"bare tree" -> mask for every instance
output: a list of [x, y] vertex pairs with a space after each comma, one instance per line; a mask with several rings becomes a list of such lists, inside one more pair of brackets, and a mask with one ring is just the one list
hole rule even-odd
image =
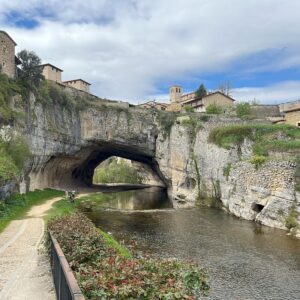
[[223, 81], [225, 82], [221, 82], [218, 87], [218, 90], [222, 93], [228, 96], [231, 96], [232, 94], [232, 85], [230, 81]]

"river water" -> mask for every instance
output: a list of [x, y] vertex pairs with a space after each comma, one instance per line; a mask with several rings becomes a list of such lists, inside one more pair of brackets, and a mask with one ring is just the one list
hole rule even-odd
[[178, 210], [173, 210], [165, 192], [159, 189], [152, 188], [143, 190], [98, 195], [103, 201], [93, 201], [92, 205], [84, 202], [81, 208], [92, 220], [95, 224], [104, 230], [112, 233], [116, 239], [128, 241], [132, 239], [137, 240], [139, 248], [159, 257], [175, 257], [179, 259], [196, 261], [202, 266], [208, 269], [211, 287], [210, 296], [205, 299], [249, 299], [292, 300], [300, 299], [300, 241], [287, 236], [285, 232], [263, 226], [231, 216], [222, 211], [208, 208], [198, 208]]

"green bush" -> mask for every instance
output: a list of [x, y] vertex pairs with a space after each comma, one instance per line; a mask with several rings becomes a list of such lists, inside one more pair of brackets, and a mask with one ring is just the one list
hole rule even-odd
[[219, 106], [215, 104], [211, 104], [207, 106], [206, 111], [207, 114], [221, 114], [223, 111], [222, 107]]
[[228, 163], [223, 169], [223, 176], [225, 176], [227, 181], [228, 181], [228, 180], [232, 166], [231, 163]]
[[194, 112], [194, 108], [190, 105], [185, 105], [183, 108], [185, 112], [190, 113]]
[[258, 169], [259, 167], [260, 166], [266, 162], [266, 157], [257, 155], [253, 155], [250, 161], [250, 162], [255, 165], [255, 168]]
[[83, 215], [78, 214], [68, 216], [52, 220], [48, 224], [48, 228], [51, 230], [58, 241], [70, 265], [73, 270], [86, 299], [159, 299], [198, 299], [201, 294], [207, 294], [209, 289], [207, 282], [207, 276], [204, 270], [200, 269], [195, 264], [180, 262], [176, 260], [164, 259], [156, 259], [149, 256], [142, 256], [140, 251], [137, 256], [132, 248], [133, 257], [126, 257], [119, 255], [115, 248], [110, 246], [99, 233], [90, 220]]
[[299, 223], [298, 223], [297, 219], [299, 215], [299, 214], [295, 208], [296, 207], [292, 207], [289, 211], [289, 213], [285, 220], [285, 226], [289, 229], [295, 228], [298, 227]]
[[27, 145], [21, 137], [15, 137], [8, 141], [5, 142], [0, 139], [0, 185], [4, 183], [9, 180], [16, 179], [20, 173], [23, 167], [25, 162], [31, 155], [29, 149]]
[[249, 116], [251, 112], [251, 107], [249, 103], [245, 102], [242, 102], [236, 105], [236, 112], [237, 116], [241, 118], [247, 116]]

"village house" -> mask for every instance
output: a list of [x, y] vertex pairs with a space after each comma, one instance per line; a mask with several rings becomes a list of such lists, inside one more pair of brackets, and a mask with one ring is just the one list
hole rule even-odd
[[191, 106], [196, 112], [205, 112], [207, 107], [213, 104], [225, 108], [233, 105], [235, 100], [219, 91], [213, 92], [214, 93], [209, 93], [205, 96], [201, 98], [197, 97], [195, 92], [188, 93], [186, 94], [182, 94], [182, 90], [180, 86], [172, 86], [169, 91], [170, 99], [170, 105], [165, 110], [172, 111], [180, 111], [183, 107], [187, 106]]
[[17, 74], [17, 65], [21, 63], [19, 59], [15, 56], [15, 48], [17, 44], [16, 43], [5, 31], [0, 31], [0, 66], [1, 72], [5, 74], [11, 78], [16, 78]]
[[81, 79], [73, 79], [75, 80], [64, 81], [63, 84], [70, 86], [74, 88], [85, 92], [90, 93], [90, 86], [91, 84]]
[[284, 114], [284, 119], [285, 119], [284, 123], [296, 126], [300, 128], [300, 100], [297, 101], [284, 103], [279, 105], [280, 109], [280, 112]]
[[62, 83], [61, 75], [63, 71], [63, 70], [49, 63], [45, 64], [43, 64], [41, 65], [42, 69], [42, 73], [46, 80], [50, 80], [58, 83]]
[[168, 105], [169, 104], [157, 102], [153, 100], [151, 101], [149, 101], [145, 103], [139, 104], [136, 106], [140, 108], [153, 109], [162, 110], [166, 110], [166, 108]]

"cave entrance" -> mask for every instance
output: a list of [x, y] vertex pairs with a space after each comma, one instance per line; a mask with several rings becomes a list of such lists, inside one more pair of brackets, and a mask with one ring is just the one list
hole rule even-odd
[[256, 213], [260, 213], [263, 209], [264, 207], [265, 206], [260, 204], [254, 203], [252, 205], [252, 210], [256, 212]]
[[128, 159], [116, 156], [112, 156], [107, 159], [99, 164], [94, 170], [93, 179], [93, 186], [110, 185], [126, 185], [134, 187], [145, 186], [143, 185], [151, 186], [155, 186], [164, 187], [165, 185], [156, 173], [146, 164]]

